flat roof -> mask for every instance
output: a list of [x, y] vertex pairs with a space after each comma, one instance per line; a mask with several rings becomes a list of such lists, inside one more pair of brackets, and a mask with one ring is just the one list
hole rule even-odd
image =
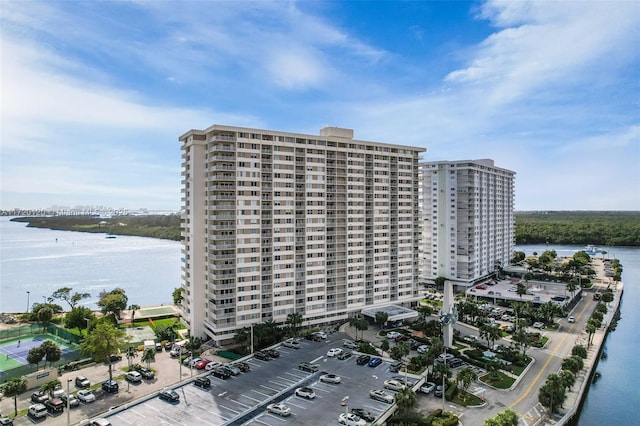
[[396, 305], [387, 305], [385, 306], [378, 306], [367, 308], [362, 309], [361, 313], [366, 316], [375, 319], [376, 313], [379, 312], [385, 312], [388, 316], [388, 321], [397, 321], [407, 319], [419, 318], [419, 314], [415, 310]]

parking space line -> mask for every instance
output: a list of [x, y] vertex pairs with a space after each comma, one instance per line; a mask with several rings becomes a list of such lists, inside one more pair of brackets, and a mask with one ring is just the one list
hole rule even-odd
[[259, 394], [265, 397], [268, 397], [273, 396], [271, 394], [267, 394], [262, 392], [260, 392], [254, 389], [251, 389], [251, 392], [254, 392]]
[[300, 380], [295, 380], [281, 376], [277, 376], [277, 378], [288, 383], [294, 383], [298, 381]]
[[297, 408], [306, 409], [306, 407], [304, 406], [299, 405], [295, 403], [292, 403], [290, 398], [288, 401], [287, 399], [287, 404], [290, 405], [297, 407]]
[[289, 383], [282, 383], [272, 380], [270, 380], [267, 382], [278, 386], [285, 387], [285, 388], [289, 386]]
[[256, 402], [261, 402], [264, 400], [262, 399], [257, 399], [249, 397], [248, 395], [242, 394], [241, 396], [245, 398], [249, 399]]
[[327, 393], [333, 393], [333, 388], [332, 390], [328, 390], [320, 388], [320, 387], [317, 386], [317, 385], [312, 388], [316, 391], [321, 391]]
[[311, 361], [312, 364], [324, 358], [324, 355], [323, 355], [321, 356], [320, 356], [317, 358]]
[[233, 412], [235, 414], [237, 414], [241, 411], [235, 410], [233, 409], [224, 405], [220, 404], [218, 406], [225, 409], [226, 410]]
[[264, 385], [260, 385], [260, 387], [270, 390], [277, 393], [279, 391], [278, 389], [274, 389]]

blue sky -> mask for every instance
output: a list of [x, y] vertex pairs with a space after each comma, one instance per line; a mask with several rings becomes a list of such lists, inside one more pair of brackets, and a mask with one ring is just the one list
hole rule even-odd
[[516, 210], [640, 210], [640, 4], [636, 1], [523, 1], [501, 0], [479, 2], [341, 1], [199, 1], [187, 2], [151, 1], [0, 1], [1, 60], [1, 177], [0, 209], [47, 207], [53, 205], [103, 205], [119, 208], [180, 209], [180, 152], [177, 137], [190, 129], [203, 129], [215, 123], [315, 134], [326, 125], [352, 128], [357, 139], [425, 147], [425, 161], [492, 158], [497, 166], [516, 171]]

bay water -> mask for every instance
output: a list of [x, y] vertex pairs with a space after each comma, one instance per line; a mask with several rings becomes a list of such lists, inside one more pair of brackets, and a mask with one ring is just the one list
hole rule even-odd
[[[26, 223], [10, 222], [8, 217], [0, 217], [0, 312], [24, 313], [28, 304], [40, 303], [60, 287], [72, 287], [73, 291], [90, 293], [91, 297], [82, 303], [95, 310], [100, 291], [124, 288], [131, 304], [148, 306], [172, 303], [172, 291], [180, 285], [181, 265], [181, 242], [149, 238], [120, 236], [109, 240], [102, 234], [61, 231], [26, 227]], [[609, 335], [598, 368], [599, 378], [591, 386], [577, 424], [587, 426], [608, 424], [635, 425], [640, 423], [640, 409], [636, 402], [640, 380], [637, 355], [640, 350], [640, 334], [636, 328], [640, 321], [640, 288], [640, 247], [606, 247], [606, 257], [619, 259], [623, 267], [624, 294], [621, 306], [621, 319], [615, 331]], [[561, 256], [570, 256], [583, 246], [523, 245], [515, 247], [528, 255], [553, 249]]]

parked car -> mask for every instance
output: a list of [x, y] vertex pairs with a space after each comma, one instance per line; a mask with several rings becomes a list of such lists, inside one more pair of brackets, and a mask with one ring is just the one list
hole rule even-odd
[[363, 354], [365, 355], [361, 355], [356, 359], [356, 363], [359, 365], [364, 365], [368, 363], [371, 359], [371, 356], [369, 355]]
[[328, 337], [326, 333], [322, 331], [320, 331], [313, 333], [313, 334], [322, 340], [324, 340]]
[[204, 359], [202, 359], [202, 360], [195, 364], [195, 368], [199, 370], [201, 370], [205, 368], [207, 364], [212, 362], [212, 360]]
[[419, 346], [418, 345], [417, 350], [416, 348], [417, 352], [421, 354], [425, 353], [429, 350], [429, 346], [424, 344]]
[[156, 343], [155, 346], [157, 352], [162, 352], [163, 347], [161, 343]]
[[213, 361], [214, 362], [207, 363], [206, 367], [205, 365], [205, 370], [208, 371], [210, 371], [221, 365], [221, 364], [222, 363]]
[[401, 336], [401, 333], [394, 331], [390, 331], [392, 332], [387, 333], [386, 337], [388, 338], [386, 339], [394, 340], [399, 336]]
[[535, 328], [539, 329], [543, 329], [544, 327], [544, 323], [542, 322], [534, 322], [532, 326]]
[[338, 348], [331, 348], [327, 353], [327, 357], [334, 357], [342, 353], [342, 349]]
[[269, 361], [271, 358], [268, 354], [262, 351], [259, 351], [254, 353], [254, 358], [260, 360], [265, 361]]
[[273, 358], [277, 358], [280, 357], [280, 352], [275, 349], [267, 349], [262, 352], [265, 352], [269, 357]]
[[370, 412], [365, 409], [361, 408], [355, 408], [351, 409], [352, 413], [365, 420], [365, 421], [372, 422], [374, 421], [376, 417]]
[[426, 394], [428, 394], [434, 391], [436, 387], [435, 383], [431, 382], [426, 382], [420, 387], [420, 391]]
[[348, 340], [344, 340], [343, 343], [343, 347], [354, 350], [357, 349], [357, 345], [354, 341]]
[[166, 351], [170, 351], [173, 347], [174, 342], [172, 341], [167, 341], [164, 346], [164, 347]]
[[49, 396], [46, 392], [36, 391], [31, 394], [31, 401], [35, 403], [39, 403], [41, 404], [48, 400]]
[[300, 387], [302, 388], [297, 388], [295, 391], [295, 395], [306, 399], [313, 399], [317, 396], [316, 395], [312, 388], [306, 387]]
[[378, 357], [372, 357], [368, 363], [368, 366], [374, 368], [378, 366], [382, 363], [382, 359]]
[[391, 378], [391, 379], [396, 380], [406, 385], [407, 386], [412, 387], [415, 385], [416, 381], [410, 377], [407, 376], [403, 374], [404, 375], [396, 375], [392, 377]]
[[79, 400], [84, 403], [90, 403], [95, 402], [96, 398], [94, 393], [92, 391], [88, 390], [79, 390], [76, 395]]
[[442, 385], [437, 385], [435, 389], [434, 396], [437, 397], [442, 397], [444, 392], [444, 389]]
[[343, 360], [350, 358], [352, 356], [352, 352], [348, 351], [344, 351], [338, 355], [336, 359]]
[[48, 413], [60, 413], [64, 411], [65, 405], [64, 401], [61, 400], [63, 399], [57, 398], [54, 398], [47, 400], [44, 404], [47, 409]]
[[6, 417], [0, 417], [0, 426], [14, 426], [13, 423], [13, 422], [10, 418]]
[[93, 420], [91, 424], [89, 425], [94, 426], [112, 426], [111, 422], [108, 420], [104, 418], [98, 418], [94, 420]]
[[66, 393], [62, 387], [61, 385], [56, 385], [52, 393], [54, 399], [55, 398], [59, 398], [65, 395], [66, 395]]
[[107, 380], [103, 382], [102, 382], [101, 386], [102, 390], [108, 393], [118, 393], [119, 389], [119, 387], [118, 383], [114, 380]]
[[122, 356], [118, 354], [111, 354], [108, 358], [108, 359], [111, 363], [116, 362], [122, 360]]
[[394, 396], [382, 390], [376, 389], [369, 391], [370, 398], [379, 401], [391, 404], [394, 402]]
[[72, 394], [68, 396], [66, 395], [60, 398], [64, 403], [66, 407], [67, 405], [67, 401], [70, 408], [78, 407], [80, 405], [80, 401], [76, 396]]
[[224, 368], [228, 369], [230, 373], [234, 376], [238, 375], [241, 373], [241, 369], [236, 366], [236, 365], [229, 363], [223, 365]]
[[207, 388], [211, 386], [211, 382], [209, 378], [205, 377], [197, 377], [194, 381], [194, 385], [203, 388]]
[[397, 361], [389, 365], [389, 371], [393, 372], [397, 372], [400, 371], [405, 364], [401, 361]]
[[320, 377], [320, 381], [330, 383], [337, 384], [341, 383], [341, 377], [335, 374], [325, 374], [321, 376]]
[[180, 400], [179, 395], [175, 390], [171, 389], [164, 389], [159, 392], [159, 398], [170, 402], [176, 402]]
[[231, 377], [231, 374], [229, 370], [221, 366], [217, 366], [219, 367], [214, 368], [211, 373], [214, 377], [219, 378], [225, 380], [230, 377]]
[[319, 367], [317, 365], [307, 362], [303, 362], [298, 365], [299, 369], [303, 371], [312, 373], [318, 371]]
[[460, 358], [453, 358], [448, 361], [449, 368], [456, 368], [460, 367], [465, 364], [464, 363]]
[[130, 371], [125, 374], [125, 380], [131, 383], [140, 383], [142, 380], [142, 374], [137, 371]]
[[401, 382], [397, 380], [393, 379], [389, 379], [384, 381], [384, 385], [383, 385], [385, 389], [389, 389], [395, 391], [399, 391], [404, 388], [405, 388], [405, 385]]
[[47, 408], [44, 404], [40, 403], [38, 403], [30, 406], [29, 405], [28, 412], [28, 416], [34, 419], [38, 419], [43, 418], [47, 416]]
[[353, 426], [366, 426], [367, 422], [363, 419], [352, 413], [341, 413], [338, 418], [338, 423], [342, 425]]
[[575, 318], [572, 314], [570, 317], [569, 315], [567, 319], [568, 323], [575, 323]]
[[246, 372], [250, 371], [250, 366], [248, 363], [240, 361], [241, 362], [235, 362], [234, 365], [242, 371], [240, 372]]
[[293, 339], [286, 339], [282, 344], [282, 346], [289, 348], [298, 349], [300, 348], [300, 344], [297, 340]]
[[199, 357], [192, 358], [189, 364], [190, 367], [193, 368], [199, 363], [203, 360], [203, 359]]
[[288, 406], [283, 403], [273, 403], [268, 405], [267, 406], [267, 411], [271, 413], [279, 415], [285, 417], [290, 415], [291, 414], [291, 410]]
[[451, 359], [454, 358], [454, 355], [449, 353], [443, 353], [439, 355], [438, 356], [436, 359], [437, 362], [446, 362], [446, 361]]
[[144, 367], [139, 367], [137, 370], [141, 375], [143, 378], [148, 380], [153, 379], [155, 378], [155, 374], [151, 369]]
[[89, 380], [84, 376], [77, 376], [75, 379], [75, 383], [76, 387], [81, 388], [86, 388], [90, 387], [91, 384]]

